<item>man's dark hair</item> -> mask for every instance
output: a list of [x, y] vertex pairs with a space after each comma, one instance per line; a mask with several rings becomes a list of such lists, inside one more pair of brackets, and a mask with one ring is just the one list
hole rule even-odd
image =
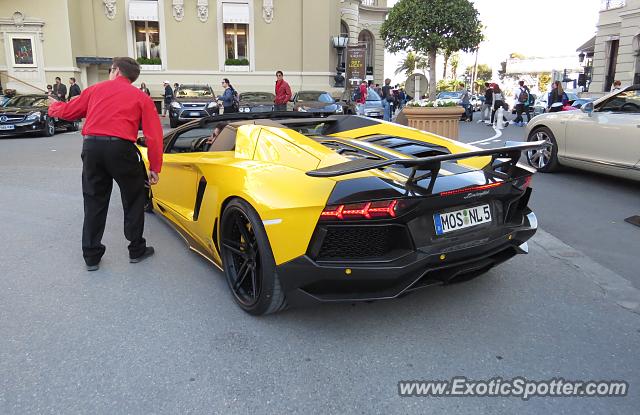
[[282, 71], [278, 70], [276, 73], [276, 76], [280, 75], [284, 76]]
[[140, 72], [140, 66], [137, 61], [129, 57], [114, 57], [112, 62], [112, 66], [119, 69], [121, 74], [128, 79], [133, 83], [138, 79]]
[[484, 86], [488, 88], [489, 86], [490, 88], [490, 85], [487, 81], [486, 83], [485, 81]]
[[373, 80], [369, 80], [368, 82], [368, 86], [371, 87], [372, 84], [373, 86]]
[[458, 84], [458, 85], [463, 88], [465, 87], [465, 84], [461, 82]]
[[76, 78], [74, 77], [70, 77], [69, 80], [71, 80], [75, 83], [76, 82]]
[[520, 86], [524, 86], [525, 82], [522, 80], [521, 80], [518, 82]]
[[50, 84], [48, 84], [47, 87], [47, 89], [52, 89], [52, 85]]
[[56, 82], [57, 81], [61, 81], [61, 78], [59, 77], [55, 77]]

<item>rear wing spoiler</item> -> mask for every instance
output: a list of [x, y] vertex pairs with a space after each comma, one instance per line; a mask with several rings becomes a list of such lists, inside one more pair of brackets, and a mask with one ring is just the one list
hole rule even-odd
[[[396, 165], [413, 169], [407, 181], [408, 183], [415, 182], [424, 178], [437, 176], [441, 163], [445, 161], [450, 161], [483, 156], [492, 156], [492, 160], [485, 169], [504, 179], [511, 177], [513, 171], [523, 151], [537, 150], [550, 146], [547, 141], [539, 141], [522, 143], [518, 142], [510, 142], [504, 147], [471, 151], [460, 153], [440, 155], [420, 158], [404, 159], [397, 158], [381, 160], [362, 159], [354, 160], [306, 172], [309, 177], [333, 177]], [[418, 177], [414, 176], [418, 170], [427, 170], [427, 173]]]

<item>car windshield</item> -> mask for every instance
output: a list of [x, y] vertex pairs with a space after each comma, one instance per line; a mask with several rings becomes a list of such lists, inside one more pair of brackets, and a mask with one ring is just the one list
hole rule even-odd
[[438, 95], [438, 99], [457, 99], [461, 98], [462, 94], [461, 92], [442, 92]]
[[212, 89], [208, 86], [184, 85], [185, 86], [180, 86], [177, 92], [177, 97], [188, 97], [192, 98], [197, 97], [213, 97], [213, 93]]
[[239, 101], [258, 102], [271, 102], [275, 99], [275, 95], [271, 93], [259, 92], [248, 92], [239, 94]]
[[302, 102], [306, 102], [311, 101], [327, 103], [334, 103], [335, 101], [328, 93], [324, 92], [300, 92], [297, 97], [297, 101]]
[[47, 97], [45, 96], [16, 96], [9, 101], [6, 105], [8, 107], [44, 107], [48, 106]]
[[369, 88], [367, 92], [366, 102], [367, 101], [380, 101], [381, 99], [377, 92], [371, 88]]

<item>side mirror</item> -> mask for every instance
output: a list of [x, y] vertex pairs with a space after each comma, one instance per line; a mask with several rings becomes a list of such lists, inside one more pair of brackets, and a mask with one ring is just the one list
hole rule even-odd
[[590, 117], [591, 115], [594, 110], [594, 106], [593, 102], [589, 102], [582, 105], [581, 110], [585, 113], [589, 114]]

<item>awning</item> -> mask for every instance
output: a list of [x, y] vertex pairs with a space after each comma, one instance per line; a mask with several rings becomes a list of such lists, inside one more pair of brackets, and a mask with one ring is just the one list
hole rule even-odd
[[131, 0], [129, 4], [129, 21], [158, 21], [158, 2], [155, 0]]
[[592, 53], [594, 52], [596, 37], [594, 36], [575, 51], [579, 52]]
[[249, 5], [245, 3], [223, 3], [223, 23], [236, 23], [249, 24]]

